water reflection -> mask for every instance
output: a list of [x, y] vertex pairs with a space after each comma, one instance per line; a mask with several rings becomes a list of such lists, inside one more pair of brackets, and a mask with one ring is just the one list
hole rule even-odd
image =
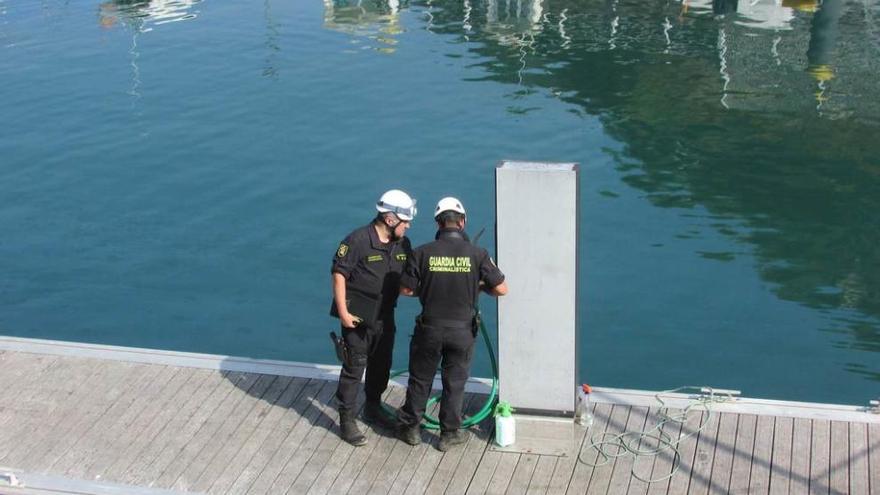
[[[656, 206], [707, 212], [706, 225], [744, 248], [736, 253], [701, 253], [702, 257], [726, 263], [744, 253], [756, 260], [758, 273], [782, 300], [794, 301], [828, 315], [826, 330], [840, 336], [836, 346], [880, 353], [880, 224], [875, 213], [880, 210], [880, 139], [880, 102], [877, 98], [880, 55], [871, 23], [879, 3], [809, 2], [690, 1], [680, 4], [660, 2], [516, 2], [485, 0], [481, 2], [433, 2], [432, 30], [463, 40], [480, 61], [473, 69], [485, 74], [476, 79], [515, 84], [525, 92], [544, 91], [602, 119], [605, 131], [627, 146], [616, 159], [624, 182], [644, 192]], [[851, 372], [874, 379], [880, 378], [878, 366], [846, 365]]]
[[100, 22], [103, 27], [110, 27], [122, 21], [138, 30], [145, 32], [151, 30], [151, 25], [159, 25], [197, 18], [198, 12], [195, 8], [202, 0], [112, 0], [100, 4]]
[[407, 3], [402, 6], [400, 0], [324, 0], [324, 28], [345, 33], [351, 35], [353, 44], [359, 44], [364, 39], [374, 40], [380, 44], [374, 48], [382, 53], [394, 53], [398, 42], [397, 36], [404, 32], [400, 19], [400, 9], [406, 7]]
[[277, 59], [281, 50], [278, 40], [279, 36], [278, 26], [272, 14], [270, 0], [264, 0], [264, 20], [266, 28], [266, 40], [264, 44], [267, 50], [267, 54], [264, 63], [263, 75], [272, 79], [278, 79], [278, 66]]

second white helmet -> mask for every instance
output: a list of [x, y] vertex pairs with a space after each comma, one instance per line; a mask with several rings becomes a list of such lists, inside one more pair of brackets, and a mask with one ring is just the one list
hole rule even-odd
[[461, 214], [466, 215], [465, 209], [462, 204], [457, 198], [451, 197], [444, 197], [438, 202], [436, 207], [434, 217], [435, 219], [442, 213], [446, 211], [453, 211]]
[[417, 212], [416, 205], [416, 200], [401, 190], [393, 189], [386, 192], [381, 196], [376, 205], [377, 211], [381, 213], [390, 212], [395, 213], [401, 220], [408, 221], [412, 221]]

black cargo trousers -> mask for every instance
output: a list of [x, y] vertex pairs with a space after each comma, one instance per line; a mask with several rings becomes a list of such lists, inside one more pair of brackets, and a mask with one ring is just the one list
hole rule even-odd
[[368, 324], [362, 324], [353, 329], [341, 327], [342, 334], [349, 350], [349, 363], [343, 363], [336, 394], [339, 412], [354, 412], [357, 407], [357, 397], [361, 379], [366, 371], [365, 385], [364, 387], [367, 401], [380, 401], [382, 396], [388, 385], [396, 330], [393, 313], [380, 315], [378, 321]]
[[474, 321], [424, 320], [420, 317], [416, 323], [415, 331], [410, 344], [409, 377], [406, 402], [398, 412], [398, 418], [401, 423], [409, 427], [417, 426], [420, 422], [428, 401], [437, 367], [441, 364], [442, 391], [439, 418], [442, 433], [454, 431], [460, 429], [462, 422], [462, 409], [465, 385], [469, 376], [476, 335]]

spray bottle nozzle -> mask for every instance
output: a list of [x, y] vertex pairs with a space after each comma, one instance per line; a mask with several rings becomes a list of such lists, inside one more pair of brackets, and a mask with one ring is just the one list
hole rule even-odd
[[504, 401], [500, 401], [496, 406], [494, 412], [496, 416], [508, 417], [511, 416], [514, 410], [509, 403]]

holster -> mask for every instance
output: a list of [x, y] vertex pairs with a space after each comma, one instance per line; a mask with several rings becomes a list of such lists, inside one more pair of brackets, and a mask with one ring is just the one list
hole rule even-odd
[[340, 362], [345, 365], [351, 367], [351, 354], [347, 344], [344, 339], [340, 337], [334, 332], [330, 332], [330, 337], [335, 349], [336, 355]]

